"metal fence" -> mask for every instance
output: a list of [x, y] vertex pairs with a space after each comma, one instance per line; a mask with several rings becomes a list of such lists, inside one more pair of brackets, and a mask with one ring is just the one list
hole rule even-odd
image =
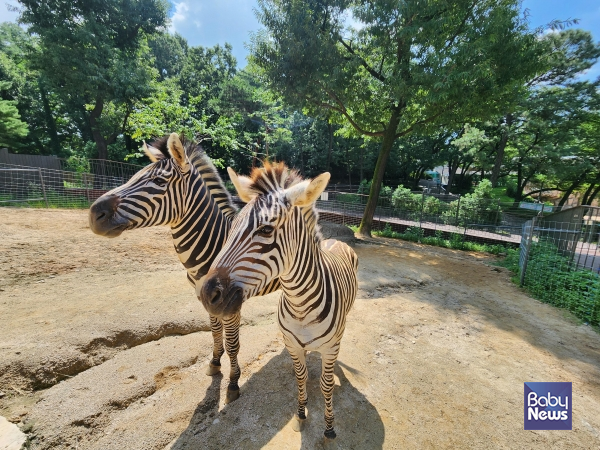
[[[410, 229], [418, 228], [422, 236], [440, 235], [445, 238], [459, 233], [464, 240], [485, 243], [518, 246], [521, 241], [521, 235], [523, 224], [538, 214], [550, 214], [555, 207], [540, 205], [526, 209], [512, 203], [503, 203], [495, 199], [476, 199], [449, 194], [430, 194], [420, 192], [411, 192], [399, 197], [383, 196], [379, 198], [373, 221], [373, 230], [383, 230], [386, 226], [397, 232], [403, 233]], [[368, 196], [355, 193], [327, 191], [316, 204], [322, 219], [346, 225], [358, 225], [363, 215]]]
[[130, 173], [125, 173], [121, 176], [87, 173], [5, 164], [0, 163], [0, 206], [7, 206], [11, 205], [37, 207], [58, 208], [85, 208], [106, 192], [127, 182], [131, 177]]
[[119, 178], [128, 180], [144, 166], [115, 161], [99, 159], [79, 159], [81, 160], [65, 159], [59, 159], [61, 166], [61, 170], [66, 171], [86, 173], [104, 177]]
[[568, 309], [576, 315], [589, 323], [600, 324], [600, 207], [578, 206], [544, 217], [536, 217], [524, 224], [519, 256], [519, 273], [521, 285], [526, 287], [534, 296], [545, 302]]

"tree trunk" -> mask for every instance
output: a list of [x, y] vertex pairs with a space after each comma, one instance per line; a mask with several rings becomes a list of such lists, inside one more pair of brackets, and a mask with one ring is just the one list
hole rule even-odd
[[329, 172], [330, 170], [332, 154], [333, 144], [333, 128], [332, 124], [328, 121], [328, 136], [329, 140], [328, 145], [328, 151], [326, 171]]
[[360, 177], [359, 182], [363, 182], [362, 181], [364, 177], [364, 153], [365, 149], [364, 145], [361, 145], [360, 156]]
[[581, 184], [587, 175], [588, 171], [584, 171], [572, 184], [565, 192], [558, 205], [560, 207], [564, 206], [568, 199], [575, 189], [577, 189]]
[[513, 115], [509, 114], [505, 117], [506, 127], [498, 145], [497, 150], [496, 156], [490, 179], [493, 188], [497, 187], [497, 185], [502, 165], [506, 146], [508, 141], [509, 135], [510, 127], [512, 123], [512, 116]]
[[351, 184], [352, 186], [351, 179], [351, 169], [349, 156], [348, 151], [348, 147], [346, 144], [346, 159], [348, 174], [348, 178], [350, 187], [349, 190], [351, 190]]
[[449, 161], [449, 166], [448, 164], [449, 169], [448, 180], [447, 189], [447, 193], [451, 193], [452, 185], [453, 184], [456, 173], [459, 166], [459, 162], [457, 162], [453, 167], [452, 162], [453, 161]]
[[598, 185], [591, 194], [587, 197], [586, 202], [589, 205], [591, 205], [596, 197], [600, 192], [600, 185]]
[[99, 159], [107, 160], [108, 158], [107, 145], [106, 141], [99, 128], [98, 121], [102, 113], [103, 109], [103, 98], [98, 97], [95, 104], [94, 109], [90, 112], [89, 117], [89, 122], [91, 127], [92, 135], [97, 147]]
[[514, 206], [518, 206], [523, 197], [523, 191], [525, 187], [525, 183], [523, 183], [522, 170], [522, 164], [520, 163], [518, 164], [517, 175], [517, 185], [515, 193], [514, 203], [513, 204]]
[[395, 140], [395, 136], [399, 122], [400, 116], [399, 110], [395, 109], [392, 113], [389, 123], [383, 138], [381, 149], [379, 153], [372, 181], [368, 200], [365, 209], [364, 214], [359, 227], [358, 233], [362, 236], [370, 237], [373, 222], [373, 218], [376, 208], [383, 178], [389, 156]]
[[599, 186], [595, 188], [596, 184], [600, 181], [600, 172], [596, 177], [594, 181], [591, 182], [582, 199], [582, 205], [591, 205], [591, 204], [598, 193], [600, 189], [600, 184]]
[[38, 87], [40, 92], [40, 96], [42, 101], [45, 119], [50, 137], [51, 144], [52, 150], [56, 156], [61, 156], [61, 149], [60, 140], [59, 140], [55, 121], [53, 117], [47, 94], [44, 84], [40, 76], [38, 79]]

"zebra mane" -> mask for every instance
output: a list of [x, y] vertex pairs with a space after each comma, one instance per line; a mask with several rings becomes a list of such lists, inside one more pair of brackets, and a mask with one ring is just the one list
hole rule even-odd
[[[304, 181], [303, 177], [299, 174], [297, 170], [288, 168], [283, 162], [271, 163], [267, 160], [264, 160], [262, 168], [254, 168], [250, 176], [252, 183], [248, 188], [249, 191], [261, 195], [266, 195], [274, 193], [280, 190], [288, 188]], [[304, 215], [308, 229], [314, 231], [314, 237], [316, 244], [320, 243], [323, 239], [318, 222], [318, 213], [314, 204], [304, 208]]]
[[[191, 163], [199, 173], [205, 183], [213, 198], [224, 215], [230, 219], [234, 217], [238, 211], [229, 192], [226, 188], [216, 168], [202, 146], [191, 140], [187, 139], [184, 135], [180, 135], [180, 139], [184, 148], [186, 154]], [[157, 149], [167, 158], [171, 158], [167, 144], [169, 136], [165, 136], [152, 142], [151, 145]]]
[[250, 175], [252, 183], [248, 188], [248, 190], [259, 195], [273, 193], [282, 189], [286, 189], [304, 180], [297, 170], [288, 168], [283, 162], [273, 163], [265, 159], [262, 168], [254, 168]]

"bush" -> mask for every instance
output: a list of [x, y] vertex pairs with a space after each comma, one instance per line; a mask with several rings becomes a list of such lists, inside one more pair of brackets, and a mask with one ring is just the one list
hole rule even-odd
[[591, 324], [596, 325], [600, 324], [600, 276], [588, 270], [575, 270], [570, 267], [570, 260], [562, 255], [556, 246], [551, 243], [544, 241], [532, 244], [525, 279], [525, 287], [534, 297], [546, 303], [569, 310], [576, 316]]
[[446, 224], [456, 224], [461, 226], [465, 226], [470, 223], [489, 224], [496, 224], [500, 218], [500, 214], [498, 214], [498, 201], [492, 198], [493, 190], [491, 182], [487, 179], [481, 181], [472, 194], [466, 194], [458, 200], [451, 202], [448, 209], [443, 212], [442, 216]]

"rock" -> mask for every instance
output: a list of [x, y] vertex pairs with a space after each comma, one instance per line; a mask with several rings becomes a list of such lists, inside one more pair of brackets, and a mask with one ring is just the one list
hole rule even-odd
[[25, 443], [27, 439], [25, 434], [21, 432], [19, 428], [15, 425], [11, 423], [4, 417], [0, 416], [0, 449], [7, 450], [19, 450], [23, 448]]
[[355, 242], [355, 238], [354, 233], [351, 229], [344, 225], [334, 223], [325, 221], [319, 221], [320, 230], [322, 235], [324, 239], [335, 239], [346, 243], [351, 245]]

